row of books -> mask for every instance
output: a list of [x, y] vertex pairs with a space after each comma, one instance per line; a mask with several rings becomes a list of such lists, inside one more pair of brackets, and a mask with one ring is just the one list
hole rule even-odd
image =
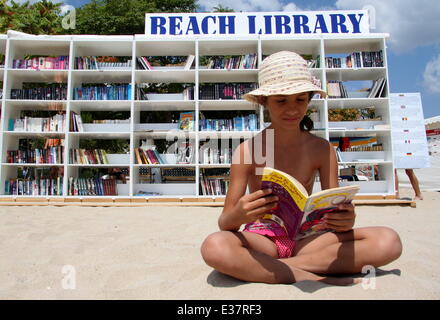
[[183, 95], [183, 100], [194, 100], [194, 87], [188, 87], [184, 89], [182, 93]]
[[328, 81], [327, 82], [327, 90], [328, 98], [348, 98], [348, 94], [346, 89], [342, 81], [332, 80]]
[[92, 123], [95, 124], [130, 124], [130, 118], [126, 119], [113, 119], [97, 120], [93, 120]]
[[232, 160], [232, 149], [229, 147], [222, 147], [214, 146], [209, 143], [207, 143], [200, 147], [199, 161], [203, 164], [230, 164]]
[[241, 116], [233, 117], [233, 119], [199, 119], [199, 130], [202, 131], [253, 131], [258, 130], [258, 123], [256, 114], [251, 114], [247, 116]]
[[56, 84], [49, 87], [34, 88], [26, 89], [11, 89], [11, 99], [19, 99], [40, 100], [67, 100], [67, 84]]
[[202, 195], [226, 195], [229, 185], [229, 181], [228, 174], [223, 171], [218, 173], [218, 175], [214, 175], [215, 171], [211, 170], [209, 174], [203, 168], [200, 173], [200, 191]]
[[[362, 137], [330, 137], [330, 142], [335, 148], [339, 148], [339, 150], [343, 152], [348, 151], [360, 151], [364, 147], [363, 151], [383, 151], [381, 150], [372, 150], [373, 147], [380, 145], [376, 136], [364, 136]], [[343, 160], [338, 160], [341, 161]]]
[[357, 164], [350, 166], [346, 167], [339, 170], [339, 180], [342, 181], [381, 181], [381, 171], [379, 165], [367, 164]]
[[59, 176], [60, 177], [54, 178], [30, 179], [10, 179], [5, 181], [5, 195], [18, 195], [49, 196], [61, 196], [63, 193], [63, 178]]
[[158, 66], [152, 65], [146, 56], [137, 57], [137, 58], [139, 69], [148, 70], [162, 70], [166, 69], [171, 70], [175, 69], [190, 70], [193, 64], [195, 59], [195, 55], [189, 55], [185, 63], [181, 65], [176, 65]]
[[369, 94], [368, 98], [377, 98], [381, 97], [385, 95], [386, 80], [387, 79], [382, 77], [377, 80], [375, 80]]
[[83, 149], [70, 149], [69, 153], [70, 159], [70, 163], [75, 164], [108, 164], [109, 162], [107, 157], [107, 153], [105, 150], [101, 149], [95, 149], [91, 150]]
[[184, 168], [175, 167], [171, 168], [161, 168], [161, 178], [162, 182], [165, 181], [195, 181], [195, 168]]
[[79, 178], [69, 177], [68, 186], [68, 195], [71, 196], [117, 196], [116, 179], [89, 178]]
[[371, 146], [351, 146], [342, 151], [343, 152], [359, 152], [378, 151], [384, 151], [383, 145], [381, 144], [375, 144]]
[[137, 57], [138, 65], [139, 65], [141, 69], [148, 70], [152, 70], [153, 68], [147, 58], [148, 57]]
[[28, 117], [26, 116], [20, 119], [9, 119], [8, 131], [33, 132], [64, 132], [65, 128], [65, 113], [61, 114], [57, 114], [51, 117], [46, 118], [34, 117]]
[[256, 69], [257, 65], [258, 58], [256, 54], [247, 54], [247, 55], [228, 57], [223, 57], [211, 58], [207, 66], [207, 69]]
[[60, 70], [64, 70], [69, 68], [69, 60], [68, 56], [50, 57], [46, 57], [40, 56], [42, 57], [35, 57], [28, 59], [13, 59], [12, 68], [21, 69], [27, 69], [42, 70], [47, 69]]
[[326, 57], [325, 59], [327, 68], [356, 68], [379, 67], [384, 67], [383, 55], [382, 50], [379, 51], [373, 51], [369, 52], [365, 51], [363, 52], [354, 52], [346, 57], [344, 58]]
[[156, 149], [151, 149], [135, 148], [135, 152], [137, 164], [163, 164], [165, 163], [161, 158], [159, 154]]
[[84, 132], [84, 129], [81, 116], [75, 112], [72, 111], [71, 113], [70, 122], [70, 130], [73, 132]]
[[241, 99], [243, 95], [257, 88], [257, 83], [217, 83], [215, 84], [201, 84], [199, 91], [199, 99], [204, 100], [234, 99]]
[[45, 149], [23, 150], [13, 150], [7, 151], [7, 163], [25, 163], [48, 164], [62, 164], [63, 162], [64, 146], [55, 146], [53, 147], [45, 148]]
[[82, 57], [76, 57], [74, 60], [74, 68], [80, 70], [110, 70], [127, 69], [131, 68], [131, 59], [123, 59], [119, 57], [107, 56], [84, 56]]
[[[386, 95], [386, 78], [379, 78], [378, 80], [374, 80], [371, 88], [367, 89], [363, 89], [359, 91], [360, 94], [363, 90], [361, 97], [370, 98], [378, 98], [382, 97]], [[327, 82], [327, 88], [328, 98], [349, 98], [349, 95], [343, 81], [331, 80]]]
[[76, 88], [74, 88], [73, 95], [73, 100], [126, 100], [131, 99], [131, 84], [124, 84], [122, 85], [95, 86]]

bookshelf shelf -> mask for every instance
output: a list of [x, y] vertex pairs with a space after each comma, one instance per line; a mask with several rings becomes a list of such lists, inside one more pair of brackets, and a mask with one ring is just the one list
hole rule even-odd
[[198, 135], [200, 139], [214, 138], [225, 139], [231, 138], [235, 139], [242, 138], [250, 138], [254, 136], [260, 132], [261, 131], [200, 131], [199, 130]]
[[358, 130], [335, 130], [329, 129], [329, 133], [331, 137], [348, 136], [346, 135], [353, 136], [363, 136], [367, 135], [376, 134], [380, 136], [390, 136], [391, 132], [391, 130], [390, 129], [384, 130], [366, 129]]
[[85, 168], [89, 167], [94, 168], [104, 168], [121, 167], [128, 167], [129, 165], [128, 163], [122, 164], [118, 163], [114, 164], [115, 163], [111, 163], [107, 164], [67, 164], [68, 167], [80, 167]]
[[61, 138], [65, 136], [65, 132], [59, 132], [39, 131], [5, 131], [3, 132], [6, 136], [18, 138], [24, 137], [23, 138], [35, 137], [39, 137], [43, 138], [48, 137], [53, 137], [51, 138], [57, 137]]
[[258, 69], [199, 69], [199, 80], [202, 84], [202, 82], [231, 82], [231, 77], [234, 82], [258, 82]]
[[20, 69], [14, 69], [10, 68], [6, 70], [8, 71], [8, 75], [24, 82], [34, 82], [32, 81], [41, 82], [57, 82], [57, 83], [61, 82], [66, 83], [68, 78], [68, 70], [49, 70], [41, 69], [43, 70]]
[[257, 106], [251, 103], [246, 100], [238, 99], [240, 100], [199, 100], [199, 109], [202, 110], [255, 110]]
[[164, 82], [187, 83], [194, 83], [195, 81], [196, 74], [194, 70], [154, 70], [148, 71], [150, 70], [135, 70], [135, 79], [136, 83], [151, 82]]
[[71, 74], [74, 82], [83, 83], [131, 83], [131, 70], [71, 70]]
[[142, 167], [157, 168], [177, 167], [188, 168], [195, 168], [196, 166], [196, 164], [176, 164], [167, 163], [163, 164], [133, 164], [133, 167], [138, 168]]
[[360, 164], [375, 164], [388, 165], [392, 165], [392, 161], [379, 160], [373, 159], [368, 159], [370, 160], [356, 161], [347, 161], [339, 162], [340, 165]]
[[8, 167], [62, 167], [65, 165], [63, 164], [54, 164], [38, 163], [40, 164], [32, 163], [2, 163], [3, 166]]
[[69, 103], [72, 108], [84, 111], [113, 111], [125, 111], [123, 110], [130, 111], [131, 109], [131, 101], [127, 100], [69, 100]]
[[[64, 172], [62, 191], [63, 197], [85, 199], [93, 196], [70, 196], [68, 192], [69, 178], [81, 178], [81, 171], [94, 169], [106, 172], [112, 168], [123, 168], [127, 178], [127, 184], [117, 184], [117, 195], [99, 197], [106, 199], [122, 197], [162, 198], [203, 197], [211, 198], [224, 197], [224, 194], [204, 195], [202, 189], [205, 185], [201, 178], [202, 172], [215, 171], [206, 175], [221, 180], [220, 171], [227, 171], [232, 165], [227, 163], [203, 163], [201, 146], [214, 138], [235, 143], [253, 137], [269, 124], [264, 122], [262, 107], [242, 99], [207, 100], [201, 99], [200, 90], [203, 84], [228, 83], [258, 83], [258, 67], [266, 56], [282, 50], [290, 50], [299, 53], [312, 63], [311, 73], [321, 81], [322, 88], [326, 89], [327, 81], [357, 81], [366, 83], [381, 78], [388, 79], [385, 33], [355, 36], [308, 35], [304, 36], [242, 36], [232, 39], [225, 37], [168, 37], [155, 38], [142, 35], [128, 36], [12, 36], [0, 35], [0, 54], [5, 54], [5, 68], [0, 67], [0, 82], [3, 86], [3, 95], [1, 99], [1, 151], [0, 194], [5, 194], [5, 182], [18, 177], [18, 171], [23, 167], [48, 170], [54, 167]], [[383, 151], [370, 154], [366, 152], [338, 164], [343, 166], [358, 165], [378, 165], [382, 176], [380, 181], [361, 181], [361, 194], [394, 194], [394, 176], [392, 159], [391, 134], [389, 129], [368, 129], [359, 123], [363, 130], [335, 130], [332, 126], [341, 126], [345, 123], [332, 124], [328, 118], [329, 110], [350, 108], [360, 109], [373, 106], [382, 120], [376, 124], [390, 124], [389, 103], [389, 86], [387, 82], [382, 98], [312, 99], [308, 109], [315, 109], [315, 129], [311, 133], [327, 139], [346, 137], [361, 137], [374, 136], [383, 147]], [[64, 164], [5, 163], [7, 150], [17, 150], [20, 139], [64, 139]], [[138, 164], [134, 150], [144, 141], [152, 139], [171, 144], [177, 140], [186, 141], [194, 144], [194, 156], [190, 164], [167, 163], [163, 164]], [[116, 156], [109, 164], [69, 164], [69, 151], [78, 148], [81, 140], [109, 140], [118, 139], [128, 141], [130, 153]], [[20, 117], [21, 112], [34, 111], [64, 111], [66, 115], [65, 132], [38, 132], [8, 131], [9, 122]], [[194, 100], [165, 100], [167, 96], [154, 96], [149, 100], [136, 100], [136, 87], [144, 83], [161, 83], [186, 84], [194, 86]], [[200, 131], [201, 116], [210, 119], [228, 118], [231, 113], [257, 114], [259, 131]], [[85, 84], [131, 84], [131, 95], [125, 100], [73, 100], [75, 89]], [[11, 99], [11, 89], [20, 89], [27, 82], [43, 83], [63, 83], [67, 88], [67, 100], [45, 100]], [[84, 123], [84, 132], [71, 132], [70, 115], [74, 113], [103, 111], [118, 112], [129, 112], [130, 123], [107, 125]], [[383, 67], [333, 68], [326, 67], [326, 57], [343, 57], [362, 51], [383, 51]], [[45, 69], [37, 70], [12, 68], [14, 59], [24, 59], [26, 55], [55, 56], [65, 56], [69, 58], [65, 69]], [[75, 69], [77, 58], [92, 57], [125, 57], [131, 60], [131, 65], [124, 67], [100, 67], [100, 70]], [[189, 131], [179, 130], [175, 117], [171, 123], [145, 119], [145, 115], [157, 111], [164, 113], [194, 111], [194, 130]], [[240, 57], [256, 55], [256, 68], [207, 69], [207, 63], [216, 57]], [[138, 57], [167, 57], [171, 54], [175, 57], [183, 57], [183, 62], [190, 54], [195, 57], [190, 69], [185, 69], [184, 64], [157, 66], [157, 59], [151, 70], [143, 70], [139, 64]], [[189, 168], [194, 171], [193, 181], [160, 181], [160, 171], [168, 168], [182, 169]], [[154, 183], [146, 183], [146, 170], [153, 173]], [[117, 160], [118, 156], [123, 156], [125, 160]], [[44, 195], [34, 197], [58, 197]], [[163, 149], [159, 153], [164, 158]]]
[[199, 167], [202, 168], [230, 168], [231, 166], [231, 164], [230, 163], [226, 164], [206, 164], [203, 163], [199, 164]]
[[115, 138], [122, 139], [130, 139], [130, 132], [69, 132], [70, 137], [76, 137], [86, 139], [111, 139]]
[[327, 68], [326, 70], [327, 76], [327, 80], [353, 81], [364, 80], [368, 80], [377, 79], [381, 77], [385, 77], [387, 69], [384, 67], [373, 67], [371, 68]]

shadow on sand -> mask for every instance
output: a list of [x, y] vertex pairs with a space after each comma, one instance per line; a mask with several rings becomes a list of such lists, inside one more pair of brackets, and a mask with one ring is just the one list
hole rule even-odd
[[[227, 288], [236, 287], [242, 285], [248, 284], [249, 282], [242, 281], [221, 273], [215, 270], [214, 270], [207, 276], [207, 283], [215, 287], [220, 287]], [[295, 287], [306, 293], [313, 293], [321, 289], [329, 287], [335, 287], [332, 285], [320, 282], [307, 280], [291, 284]], [[397, 269], [389, 270], [389, 271], [376, 268], [376, 277], [379, 277], [392, 274], [399, 276], [401, 275], [401, 270]], [[361, 279], [366, 277], [366, 274], [359, 273], [351, 275], [354, 279]], [[347, 277], [347, 275], [330, 275], [333, 277]]]

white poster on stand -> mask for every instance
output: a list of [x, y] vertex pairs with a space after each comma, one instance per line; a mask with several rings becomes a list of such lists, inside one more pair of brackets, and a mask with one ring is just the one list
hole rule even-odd
[[427, 139], [425, 129], [423, 111], [420, 93], [394, 93], [390, 95], [390, 106], [393, 152], [393, 159], [395, 168], [413, 169], [430, 167], [430, 163]]

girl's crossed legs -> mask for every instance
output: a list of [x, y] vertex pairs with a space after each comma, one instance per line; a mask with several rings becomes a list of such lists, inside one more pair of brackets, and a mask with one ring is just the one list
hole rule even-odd
[[218, 271], [245, 281], [271, 283], [292, 283], [304, 280], [314, 280], [336, 285], [349, 285], [360, 281], [349, 277], [345, 278], [325, 277], [316, 274], [337, 274], [360, 273], [364, 266], [369, 265], [376, 267], [385, 265], [400, 257], [402, 250], [402, 245], [398, 234], [392, 229], [385, 227], [369, 227], [356, 229], [341, 233], [327, 233], [310, 237], [297, 241], [293, 257], [278, 259], [277, 249], [274, 242], [266, 237], [255, 233], [222, 231], [211, 234], [202, 244], [201, 253], [206, 263]]

